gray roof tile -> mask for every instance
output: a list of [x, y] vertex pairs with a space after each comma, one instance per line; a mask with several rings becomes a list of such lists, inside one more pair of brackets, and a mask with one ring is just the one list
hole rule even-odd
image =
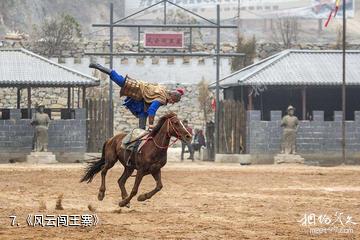
[[0, 49], [0, 87], [9, 86], [39, 86], [54, 87], [85, 86], [89, 87], [99, 85], [99, 80], [91, 76], [79, 72], [56, 63], [27, 50], [23, 49]]
[[[337, 50], [286, 50], [240, 70], [220, 80], [220, 87], [224, 88], [241, 85], [247, 86], [252, 85], [338, 85], [342, 85], [342, 52]], [[346, 85], [360, 85], [360, 51], [347, 51], [346, 56]], [[214, 88], [216, 83], [212, 83], [209, 88]]]

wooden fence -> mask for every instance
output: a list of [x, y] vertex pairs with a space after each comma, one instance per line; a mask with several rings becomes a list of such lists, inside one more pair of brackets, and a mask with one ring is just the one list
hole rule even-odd
[[109, 104], [108, 100], [94, 99], [87, 99], [86, 102], [87, 132], [87, 152], [100, 152], [104, 143], [106, 139], [110, 137], [110, 130], [108, 125], [109, 113]]
[[225, 100], [220, 102], [220, 106], [219, 107], [220, 111], [219, 116], [219, 127], [220, 125], [219, 134], [219, 153], [236, 154], [245, 153], [246, 139], [246, 111], [243, 105], [240, 101], [229, 100]]

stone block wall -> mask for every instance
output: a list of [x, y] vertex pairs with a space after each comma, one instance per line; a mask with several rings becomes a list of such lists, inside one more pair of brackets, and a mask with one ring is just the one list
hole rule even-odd
[[[299, 121], [299, 128], [297, 136], [297, 152], [300, 154], [307, 154], [341, 152], [342, 148], [342, 127], [341, 129], [342, 111], [334, 111], [334, 121], [324, 121], [324, 111], [313, 111], [313, 121]], [[281, 111], [271, 111], [271, 121], [261, 121], [261, 116], [260, 111], [248, 111], [247, 134], [247, 152], [251, 154], [275, 154], [280, 152], [280, 148], [282, 133], [282, 128], [280, 127], [282, 115]], [[346, 121], [346, 150], [353, 153], [360, 152], [360, 111], [355, 111], [355, 121]]]
[[[63, 155], [65, 153], [79, 153], [80, 155], [86, 151], [86, 122], [85, 109], [75, 109], [75, 119], [60, 119], [51, 121], [48, 132], [49, 136], [49, 143], [48, 150], [57, 154]], [[32, 143], [34, 131], [33, 127], [30, 124], [31, 119], [21, 119], [21, 114], [20, 109], [10, 109], [10, 119], [6, 120], [0, 119], [0, 154], [2, 158], [8, 154], [11, 158], [11, 153], [17, 153], [17, 156], [21, 156], [25, 157], [32, 149]]]

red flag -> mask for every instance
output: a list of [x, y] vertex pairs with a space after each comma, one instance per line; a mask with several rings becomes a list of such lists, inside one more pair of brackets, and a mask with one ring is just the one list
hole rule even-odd
[[325, 23], [325, 27], [327, 27], [330, 21], [332, 16], [333, 10], [331, 10], [331, 11], [326, 22]]
[[[335, 18], [337, 14], [340, 4], [340, 0], [336, 0], [335, 4], [335, 8], [331, 10], [331, 11], [328, 17], [326, 22], [325, 23], [325, 27], [327, 27], [332, 17], [333, 12], [334, 14], [333, 18], [334, 17]], [[343, 3], [343, 7], [345, 7], [344, 4], [345, 0]]]
[[211, 104], [213, 111], [217, 110], [216, 109], [216, 102], [214, 98], [213, 97]]

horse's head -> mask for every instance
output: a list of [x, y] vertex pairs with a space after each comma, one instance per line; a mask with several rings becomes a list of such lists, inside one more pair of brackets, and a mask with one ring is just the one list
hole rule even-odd
[[159, 119], [157, 124], [152, 131], [150, 135], [150, 136], [154, 136], [158, 134], [162, 128], [164, 130], [163, 134], [167, 134], [168, 137], [174, 137], [183, 141], [188, 142], [190, 143], [192, 139], [192, 136], [187, 130], [183, 124], [178, 118], [176, 114], [172, 112], [170, 112], [163, 116]]
[[189, 132], [184, 125], [181, 120], [180, 121], [175, 113], [172, 113], [172, 116], [169, 116], [167, 120], [169, 125], [168, 132], [169, 130], [169, 135], [170, 135], [179, 139], [185, 142], [191, 143], [192, 137], [191, 133], [189, 133]]

